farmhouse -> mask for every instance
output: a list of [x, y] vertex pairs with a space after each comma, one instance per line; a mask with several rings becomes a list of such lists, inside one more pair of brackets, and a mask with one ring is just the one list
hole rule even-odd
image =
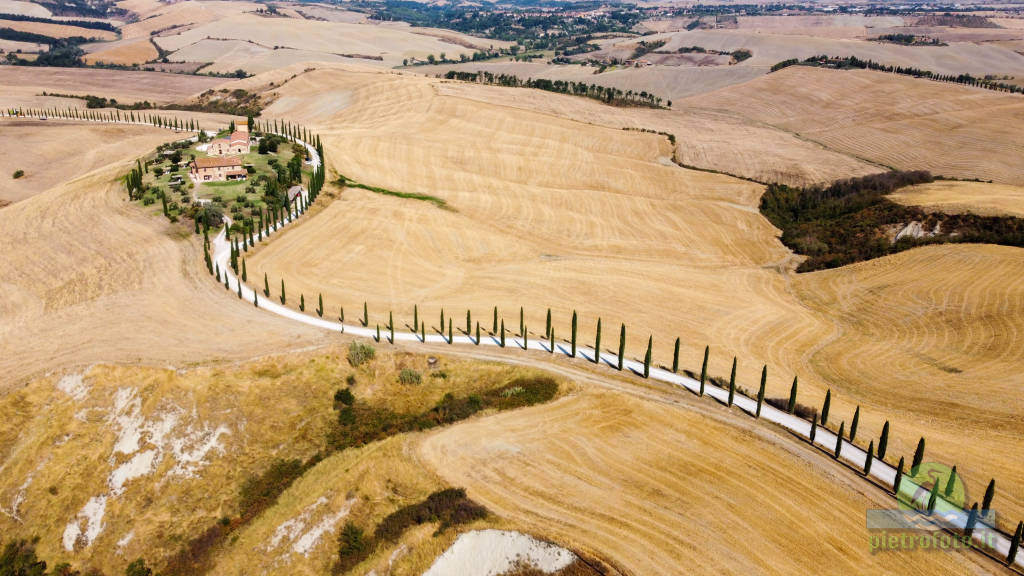
[[197, 182], [212, 181], [243, 180], [247, 177], [247, 172], [242, 165], [238, 156], [227, 156], [216, 158], [196, 158], [190, 162], [190, 174]]
[[212, 140], [207, 147], [207, 154], [211, 156], [222, 156], [230, 154], [235, 155], [245, 154], [249, 153], [250, 149], [249, 137], [247, 132], [235, 131], [227, 138], [220, 138]]

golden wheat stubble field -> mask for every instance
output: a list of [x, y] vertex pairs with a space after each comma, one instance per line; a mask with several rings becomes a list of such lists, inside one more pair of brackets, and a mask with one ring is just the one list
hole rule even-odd
[[871, 553], [864, 521], [864, 509], [892, 506], [888, 496], [867, 487], [852, 472], [835, 466], [824, 452], [810, 452], [789, 438], [748, 419], [738, 420], [721, 405], [693, 407], [704, 402], [687, 394], [681, 403], [641, 399], [630, 394], [587, 387], [578, 395], [525, 411], [477, 420], [432, 434], [420, 446], [419, 455], [448, 482], [465, 486], [469, 495], [510, 520], [532, 526], [565, 545], [606, 558], [628, 574], [784, 574], [813, 573], [904, 574], [997, 574], [999, 566], [975, 554], [920, 552]]
[[[398, 191], [432, 194], [446, 200], [452, 210], [357, 189], [328, 192], [338, 198], [248, 259], [250, 275], [267, 276], [274, 291], [284, 277], [289, 295], [324, 296], [325, 308], [334, 316], [343, 305], [350, 320], [368, 303], [371, 326], [394, 311], [398, 325], [411, 324], [413, 303], [435, 329], [441, 308], [463, 328], [466, 309], [489, 330], [493, 306], [498, 306], [509, 330], [517, 331], [521, 305], [534, 338], [543, 335], [546, 309], [551, 306], [557, 336], [567, 338], [572, 310], [579, 312], [581, 344], [593, 343], [596, 320], [602, 316], [604, 348], [616, 350], [620, 323], [627, 324], [629, 357], [641, 358], [648, 335], [654, 334], [654, 363], [671, 364], [673, 338], [681, 337], [682, 366], [698, 371], [705, 344], [711, 345], [711, 373], [727, 377], [733, 355], [739, 358], [738, 384], [755, 391], [763, 364], [769, 365], [768, 397], [787, 398], [793, 375], [800, 375], [800, 403], [820, 407], [827, 388], [833, 389], [831, 426], [850, 419], [857, 405], [863, 406], [858, 443], [877, 436], [885, 419], [892, 421], [889, 459], [911, 454], [920, 436], [927, 437], [928, 457], [957, 465], [978, 498], [992, 475], [1000, 481], [995, 504], [1012, 521], [1023, 513], [1021, 455], [1018, 395], [1011, 393], [1022, 381], [1016, 336], [1024, 325], [1024, 285], [996, 279], [1015, 275], [1021, 261], [1019, 249], [978, 246], [938, 246], [840, 269], [798, 276], [789, 271], [794, 259], [756, 208], [762, 187], [723, 176], [685, 170], [666, 163], [672, 152], [664, 137], [573, 122], [541, 113], [438, 94], [437, 80], [321, 69], [304, 75], [280, 88], [268, 114], [286, 112], [323, 135], [330, 170], [365, 183]], [[303, 95], [322, 91], [340, 96], [303, 107]], [[687, 134], [677, 134], [680, 146], [686, 146]]]
[[[112, 145], [107, 162], [85, 174], [73, 174], [73, 168], [91, 169], [92, 165], [57, 164], [67, 181], [0, 210], [0, 253], [4, 253], [0, 321], [0, 365], [5, 389], [41, 372], [100, 361], [180, 363], [222, 358], [238, 358], [320, 341], [325, 334], [269, 315], [251, 313], [252, 304], [226, 297], [223, 288], [210, 280], [202, 266], [202, 245], [187, 225], [167, 223], [156, 206], [145, 207], [128, 201], [121, 178], [138, 158], [159, 142], [181, 138], [181, 134], [139, 127], [138, 146]], [[92, 137], [55, 139], [47, 144], [70, 156], [89, 154], [79, 146], [89, 145]], [[40, 123], [38, 130], [55, 129], [55, 134], [67, 134], [58, 123]], [[83, 133], [96, 129], [83, 123]]]
[[842, 71], [793, 66], [747, 83], [683, 100], [681, 105], [726, 112], [755, 123], [767, 124], [852, 156], [904, 170], [929, 170], [935, 174], [959, 178], [993, 180], [998, 183], [1023, 184], [1024, 176], [1019, 159], [1024, 150], [1021, 126], [1024, 98], [1017, 95], [866, 70]]
[[968, 212], [983, 215], [999, 216], [1004, 215], [1024, 217], [1024, 187], [982, 182], [956, 181], [938, 181], [909, 187], [889, 195], [890, 199], [903, 204], [920, 206], [926, 210], [936, 210], [949, 213], [963, 213]]

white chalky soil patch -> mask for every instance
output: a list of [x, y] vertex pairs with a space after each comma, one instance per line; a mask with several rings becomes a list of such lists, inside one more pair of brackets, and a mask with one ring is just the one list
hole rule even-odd
[[557, 572], [572, 564], [577, 558], [573, 552], [553, 544], [542, 542], [528, 535], [517, 532], [490, 529], [468, 532], [460, 535], [454, 544], [435, 560], [434, 564], [425, 572], [423, 576], [498, 576], [508, 572], [518, 565], [525, 565], [549, 574]]
[[57, 389], [66, 394], [75, 400], [80, 401], [85, 398], [88, 393], [89, 389], [84, 382], [84, 376], [81, 374], [70, 374], [64, 376], [57, 382]]
[[[103, 531], [103, 519], [108, 499], [121, 496], [131, 481], [154, 473], [166, 457], [171, 459], [174, 465], [166, 476], [193, 478], [198, 470], [206, 464], [206, 457], [213, 451], [223, 451], [220, 441], [221, 436], [231, 433], [226, 424], [214, 427], [206, 423], [196, 422], [197, 416], [186, 417], [186, 413], [177, 406], [169, 406], [148, 419], [142, 415], [142, 402], [134, 388], [121, 388], [116, 392], [108, 422], [118, 433], [108, 462], [112, 469], [107, 478], [107, 492], [90, 499], [83, 508], [66, 526], [62, 541], [65, 550], [69, 551], [90, 546]], [[78, 387], [71, 382], [67, 387], [70, 391], [78, 391]]]
[[309, 553], [317, 546], [325, 534], [333, 533], [335, 527], [340, 520], [347, 516], [356, 501], [354, 498], [346, 500], [340, 509], [336, 512], [323, 515], [318, 522], [311, 524], [313, 519], [321, 509], [327, 505], [328, 501], [327, 496], [321, 496], [312, 504], [307, 507], [297, 516], [284, 522], [278, 526], [270, 540], [267, 550], [272, 550], [284, 545], [288, 546], [291, 552], [308, 557]]

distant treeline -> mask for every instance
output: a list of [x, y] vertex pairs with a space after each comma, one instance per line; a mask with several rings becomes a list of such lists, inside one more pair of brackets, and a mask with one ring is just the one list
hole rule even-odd
[[[780, 184], [770, 184], [760, 201], [760, 212], [782, 231], [781, 242], [794, 251], [809, 258], [796, 269], [802, 272], [833, 268], [898, 252], [921, 245], [952, 242], [974, 242], [1024, 247], [1024, 219], [1012, 217], [988, 217], [971, 214], [946, 214], [939, 212], [927, 212], [917, 206], [905, 206], [889, 200], [886, 196], [899, 188], [934, 181], [933, 175], [925, 171], [892, 172], [838, 181], [827, 187], [796, 188]], [[907, 235], [895, 241], [889, 240], [899, 228], [918, 221], [927, 233], [920, 237]]]
[[62, 40], [64, 42], [68, 44], [79, 44], [87, 42], [87, 38], [79, 36], [61, 39], [41, 34], [17, 30], [10, 28], [0, 28], [0, 39], [13, 41], [43, 44], [54, 44]]
[[885, 65], [869, 60], [863, 60], [854, 56], [844, 57], [831, 57], [824, 55], [810, 57], [802, 61], [795, 59], [788, 59], [771, 66], [771, 73], [793, 65], [800, 65], [839, 69], [868, 69], [946, 82], [956, 83], [999, 91], [1024, 94], [1024, 87], [1019, 86], [986, 78], [980, 78], [967, 74], [954, 75], [950, 74], [940, 74], [927, 70], [911, 67]]
[[[501, 86], [533, 88], [553, 92], [591, 98], [608, 104], [620, 106], [640, 106], [656, 108], [661, 108], [663, 99], [645, 91], [636, 92], [623, 90], [616, 88], [578, 82], [545, 79], [541, 78], [524, 80], [516, 76], [508, 74], [496, 75], [490, 72], [484, 71], [474, 73], [450, 70], [443, 77], [447, 79]], [[671, 107], [671, 100], [666, 104]]]
[[948, 45], [935, 38], [931, 38], [924, 36], [919, 36], [911, 34], [885, 34], [877, 37], [875, 40], [904, 45], [933, 46], [943, 46]]
[[102, 97], [91, 95], [81, 95], [57, 93], [49, 93], [45, 91], [41, 95], [46, 96], [84, 100], [86, 103], [86, 107], [90, 109], [111, 108], [123, 110], [145, 110], [158, 108], [156, 105], [147, 101], [136, 102], [128, 104], [118, 102], [116, 99]]
[[83, 28], [118, 32], [118, 28], [108, 22], [103, 21], [81, 20], [56, 20], [49, 18], [31, 16], [16, 14], [0, 13], [1, 20], [36, 22], [77, 27]]

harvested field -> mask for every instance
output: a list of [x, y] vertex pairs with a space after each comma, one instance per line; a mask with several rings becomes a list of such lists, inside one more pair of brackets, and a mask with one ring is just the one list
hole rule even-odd
[[750, 419], [725, 416], [725, 408], [712, 407], [710, 415], [692, 410], [693, 397], [682, 398], [683, 406], [644, 400], [620, 393], [589, 389], [545, 406], [466, 423], [432, 435], [421, 445], [420, 454], [447, 482], [466, 486], [468, 494], [499, 514], [548, 534], [561, 544], [612, 560], [629, 574], [678, 574], [680, 565], [695, 574], [787, 574], [836, 572], [866, 574], [967, 574], [998, 573], [1000, 567], [975, 555], [926, 551], [871, 554], [864, 526], [865, 509], [892, 506], [890, 498], [867, 488], [852, 473], [835, 467], [828, 456], [795, 444], [792, 439], [752, 425]]
[[106, 30], [100, 30], [66, 25], [41, 22], [4, 20], [0, 17], [0, 28], [9, 28], [20, 31], [44, 35], [54, 38], [65, 38], [77, 36], [102, 40], [113, 40], [117, 38], [117, 33]]
[[43, 6], [30, 2], [19, 0], [0, 0], [0, 13], [13, 14], [47, 18], [51, 16], [51, 12]]
[[[169, 131], [148, 127], [72, 122], [49, 121], [45, 124], [37, 120], [2, 119], [0, 123], [0, 176], [8, 181], [0, 188], [0, 200], [18, 202], [109, 164], [112, 158], [125, 158], [144, 150], [148, 150], [174, 137]], [[25, 176], [17, 180], [10, 180], [10, 174], [19, 169], [25, 171]]]
[[122, 65], [142, 64], [157, 59], [159, 54], [149, 38], [131, 38], [105, 43], [92, 44], [85, 47], [87, 53], [83, 58], [87, 63], [92, 64], [99, 62]]
[[253, 11], [260, 6], [251, 2], [197, 1], [181, 2], [168, 4], [143, 0], [130, 9], [137, 11], [142, 17], [136, 22], [124, 26], [121, 31], [124, 38], [147, 38], [155, 34], [164, 35], [177, 33], [201, 25], [215, 22], [224, 18]]
[[699, 45], [709, 49], [731, 51], [746, 47], [754, 56], [738, 66], [770, 66], [790, 58], [802, 59], [821, 54], [833, 56], [854, 56], [886, 64], [910, 66], [945, 74], [969, 73], [982, 76], [986, 74], [1019, 74], [1024, 72], [1024, 56], [996, 45], [964, 43], [934, 47], [907, 46], [866, 41], [772, 34], [762, 34], [745, 30], [697, 30], [690, 32], [677, 32], [663, 49], [669, 51], [685, 46]]
[[[120, 155], [108, 157], [106, 166], [0, 210], [0, 251], [6, 255], [0, 315], [0, 369], [4, 375], [3, 388], [9, 388], [40, 372], [100, 362], [182, 363], [221, 358], [246, 357], [322, 340], [326, 335], [270, 316], [252, 313], [252, 305], [225, 298], [224, 288], [210, 281], [202, 267], [202, 245], [182, 227], [169, 224], [159, 216], [159, 206], [145, 208], [128, 203], [120, 179], [141, 151], [119, 147]], [[56, 143], [66, 153], [76, 150], [74, 143]], [[252, 330], [238, 331], [241, 322]]]
[[413, 57], [424, 58], [429, 54], [437, 55], [444, 51], [448, 56], [456, 57], [462, 53], [470, 54], [472, 50], [427, 36], [413, 33], [407, 30], [380, 26], [306, 20], [290, 19], [287, 26], [281, 26], [277, 20], [264, 18], [251, 14], [241, 14], [224, 17], [216, 21], [196, 26], [177, 34], [159, 37], [155, 40], [166, 50], [176, 51], [206, 39], [227, 40], [244, 40], [272, 50], [276, 47], [320, 53], [326, 55], [356, 54], [382, 57], [381, 66], [393, 66], [402, 64], [403, 58]]
[[530, 90], [473, 85], [459, 82], [447, 82], [438, 86], [439, 93], [548, 114], [588, 123], [619, 128], [646, 129], [672, 133], [678, 137], [675, 159], [685, 165], [733, 174], [763, 182], [778, 182], [801, 186], [829, 182], [841, 178], [878, 172], [884, 168], [832, 150], [771, 126], [749, 122], [731, 114], [699, 109], [688, 106], [677, 106], [672, 110], [612, 108], [591, 100]]
[[37, 70], [30, 67], [0, 66], [0, 84], [6, 87], [0, 105], [6, 105], [9, 97], [32, 97], [44, 92], [84, 95], [89, 94], [116, 99], [122, 102], [132, 102], [145, 100], [161, 104], [183, 101], [208, 89], [223, 83], [225, 79], [155, 72], [70, 68], [46, 68], [46, 74], [39, 74]]
[[875, 28], [885, 28], [905, 26], [904, 18], [897, 16], [840, 15], [836, 16], [816, 15], [798, 16], [791, 15], [787, 16], [739, 16], [738, 21], [738, 29], [760, 34], [790, 35], [837, 39], [862, 39], [873, 33]]
[[[30, 52], [45, 51], [48, 45], [25, 42], [23, 42], [0, 39], [0, 51], [7, 52], [15, 52], [19, 51], [24, 52]], [[21, 57], [25, 57], [24, 53]]]
[[301, 50], [269, 48], [241, 40], [203, 40], [173, 53], [168, 59], [179, 62], [213, 62], [213, 64], [204, 68], [203, 72], [230, 73], [242, 68], [253, 75], [279, 69], [296, 63], [309, 63], [330, 62], [335, 63], [354, 62], [375, 64], [374, 60], [347, 58], [339, 55]]
[[297, 12], [304, 17], [315, 20], [324, 20], [332, 22], [342, 22], [356, 24], [363, 23], [367, 20], [367, 16], [363, 13], [340, 9], [328, 5], [304, 3], [296, 7]]
[[982, 215], [1010, 215], [1024, 218], [1024, 187], [987, 183], [960, 181], [936, 181], [936, 182], [904, 188], [888, 197], [902, 204], [921, 206], [926, 209], [934, 209], [949, 213], [959, 213], [970, 212]]
[[[1009, 283], [995, 289], [981, 272], [1013, 274], [1016, 249], [1002, 248], [993, 260], [988, 246], [935, 247], [863, 264], [867, 267], [888, 266], [893, 300], [912, 309], [924, 295], [938, 299], [923, 305], [941, 311], [946, 297], [930, 291], [937, 267], [953, 266], [966, 299], [979, 308], [961, 318], [937, 312], [928, 323], [876, 311], [841, 313], [805, 284], [819, 278], [851, 275], [843, 286], [858, 291], [864, 277], [844, 269], [795, 278], [789, 271], [794, 261], [756, 209], [762, 187], [720, 176], [681, 169], [666, 163], [670, 150], [665, 137], [571, 122], [545, 112], [541, 102], [587, 112], [586, 100], [522, 90], [512, 92], [534, 95], [529, 110], [489, 103], [483, 87], [463, 85], [480, 97], [442, 95], [435, 80], [397, 75], [318, 70], [288, 82], [266, 114], [284, 114], [317, 130], [324, 138], [330, 169], [364, 183], [396, 191], [427, 194], [444, 199], [455, 211], [444, 211], [429, 203], [350, 190], [248, 259], [249, 274], [259, 279], [266, 272], [273, 288], [285, 277], [289, 294], [322, 294], [328, 311], [344, 306], [352, 316], [367, 301], [372, 322], [384, 321], [392, 310], [400, 323], [409, 323], [414, 302], [428, 319], [443, 307], [459, 321], [467, 307], [486, 329], [495, 305], [514, 331], [520, 305], [536, 339], [543, 331], [546, 308], [551, 307], [558, 335], [568, 335], [572, 310], [581, 314], [580, 340], [591, 343], [597, 316], [602, 316], [606, 342], [612, 348], [620, 321], [628, 325], [628, 353], [636, 358], [648, 334], [654, 334], [654, 362], [668, 363], [674, 338], [681, 337], [683, 365], [697, 369], [705, 344], [712, 346], [711, 374], [727, 375], [732, 356], [739, 357], [739, 381], [748, 389], [756, 384], [762, 364], [769, 364], [769, 397], [786, 397], [793, 374], [800, 374], [802, 404], [820, 405], [830, 385], [836, 419], [848, 418], [857, 402], [863, 405], [862, 428], [865, 437], [879, 434], [882, 418], [889, 418], [899, 439], [890, 454], [907, 454], [921, 434], [929, 438], [929, 457], [959, 465], [970, 486], [983, 487], [993, 473], [1007, 489], [997, 495], [996, 506], [1014, 518], [1024, 512], [1024, 504], [1014, 495], [1024, 488], [1019, 444], [1006, 440], [1024, 429], [976, 403], [954, 413], [931, 399], [938, 381], [953, 394], [978, 394], [980, 381], [996, 397], [1022, 373], [1007, 354], [1012, 338], [989, 354], [968, 353], [991, 345], [988, 321], [998, 315], [1002, 334], [1024, 333], [1024, 285]], [[862, 314], [905, 322], [904, 340], [922, 336], [920, 346], [900, 346], [887, 339], [890, 362], [872, 364], [867, 340], [844, 336], [847, 323], [857, 323]], [[820, 359], [824, 351], [867, 359], [854, 370], [841, 370]], [[901, 366], [900, 384], [907, 391], [897, 406], [885, 395], [893, 388], [888, 366]], [[946, 441], [963, 418], [977, 423], [968, 440]], [[951, 354], [955, 350], [958, 375], [935, 368], [933, 359]], [[346, 94], [312, 106], [301, 106], [303, 93]], [[1003, 374], [999, 384], [962, 376]], [[684, 149], [692, 135], [679, 131], [679, 146]], [[1003, 296], [980, 298], [990, 288]], [[1022, 409], [1010, 399], [1006, 411]]]
[[925, 169], [939, 175], [972, 179], [977, 178], [1010, 184], [1024, 184], [1024, 170], [1018, 160], [1024, 152], [1024, 139], [1020, 119], [1024, 113], [1024, 98], [1016, 95], [865, 70], [841, 71], [803, 67], [791, 67], [749, 83], [685, 100], [682, 105], [728, 112], [755, 122], [777, 127], [846, 154], [901, 169]]
[[[640, 68], [627, 67], [613, 68], [601, 74], [595, 74], [597, 67], [573, 65], [552, 65], [538, 62], [534, 63], [492, 60], [484, 62], [414, 67], [414, 71], [430, 75], [442, 75], [449, 70], [459, 70], [468, 72], [487, 71], [497, 74], [511, 74], [523, 78], [539, 78], [590, 83], [636, 91], [645, 90], [667, 100], [675, 100], [746, 82], [763, 75], [768, 71], [766, 67], [732, 66], [651, 66]], [[655, 54], [648, 57], [653, 58], [660, 56]]]

